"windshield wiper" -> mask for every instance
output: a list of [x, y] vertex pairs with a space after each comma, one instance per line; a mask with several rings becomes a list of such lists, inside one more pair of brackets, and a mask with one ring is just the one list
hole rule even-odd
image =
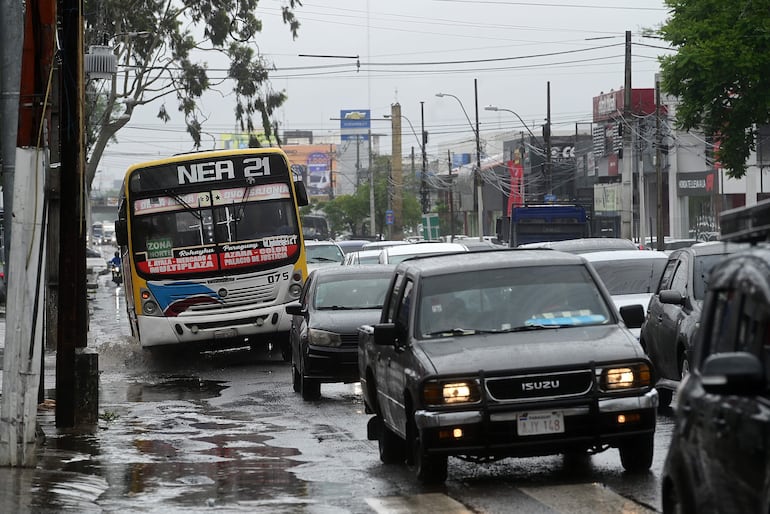
[[340, 262], [335, 259], [318, 256], [317, 257], [313, 257], [308, 260], [311, 262]]
[[424, 334], [426, 336], [439, 336], [444, 335], [461, 336], [477, 334], [482, 332], [474, 329], [456, 328], [451, 329], [447, 329], [434, 331]]
[[490, 333], [504, 333], [519, 332], [535, 330], [546, 329], [552, 329], [565, 327], [574, 325], [552, 324], [531, 324], [503, 329], [486, 330], [485, 332]]
[[168, 189], [163, 189], [162, 192], [168, 196], [173, 198], [179, 205], [181, 205], [197, 219], [202, 222], [202, 214], [195, 208], [190, 205], [177, 193]]

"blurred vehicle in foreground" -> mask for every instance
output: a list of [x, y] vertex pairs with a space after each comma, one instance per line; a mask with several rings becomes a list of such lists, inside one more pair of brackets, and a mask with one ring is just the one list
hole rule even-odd
[[770, 513], [770, 404], [768, 400], [770, 388], [770, 238], [770, 202], [762, 202], [753, 206], [724, 212], [721, 218], [722, 240], [757, 244], [754, 248], [733, 252], [713, 267], [700, 316], [700, 332], [693, 345], [690, 372], [680, 385], [675, 413], [675, 424], [662, 476], [662, 504], [664, 513]]

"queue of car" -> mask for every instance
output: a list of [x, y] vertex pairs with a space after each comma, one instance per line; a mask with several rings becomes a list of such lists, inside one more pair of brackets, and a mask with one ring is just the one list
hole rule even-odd
[[[367, 433], [378, 442], [382, 462], [406, 464], [423, 484], [440, 483], [448, 477], [448, 456], [474, 461], [562, 453], [590, 453], [617, 447], [622, 467], [631, 472], [647, 470], [652, 461], [656, 411], [670, 406], [676, 392], [675, 425], [662, 479], [664, 512], [768, 512], [770, 508], [770, 274], [770, 245], [751, 249], [748, 243], [770, 240], [770, 229], [746, 231], [747, 221], [715, 242], [689, 244], [662, 252], [633, 249], [624, 241], [573, 240], [532, 248], [469, 254], [469, 247], [443, 248], [434, 255], [421, 243], [385, 244], [346, 260], [345, 264], [361, 264], [377, 255], [379, 265], [329, 267], [312, 273], [300, 303], [288, 308], [297, 324], [292, 361], [293, 387], [306, 401], [318, 398], [322, 381], [361, 381], [366, 412], [372, 414]], [[329, 358], [313, 355], [307, 334], [323, 315], [312, 314], [315, 290], [328, 274], [331, 284], [368, 269], [380, 275], [377, 306], [344, 327], [345, 335], [330, 335], [326, 339], [349, 345], [345, 363], [329, 373]], [[770, 219], [770, 204], [747, 208], [757, 220], [757, 208]], [[327, 321], [321, 332], [342, 330], [343, 322]], [[358, 310], [341, 302], [332, 314]], [[321, 343], [321, 355], [336, 344]]]

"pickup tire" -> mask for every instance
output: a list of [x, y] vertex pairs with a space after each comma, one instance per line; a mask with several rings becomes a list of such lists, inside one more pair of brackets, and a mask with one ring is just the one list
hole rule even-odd
[[619, 451], [622, 467], [629, 472], [640, 472], [647, 471], [651, 466], [653, 458], [654, 448], [654, 436], [650, 434], [632, 439], [620, 446]]
[[403, 464], [406, 458], [406, 446], [405, 441], [385, 425], [384, 421], [380, 421], [380, 427], [378, 441], [380, 460], [385, 464]]
[[431, 455], [427, 453], [424, 447], [412, 415], [407, 427], [407, 447], [409, 451], [406, 462], [420, 483], [424, 485], [437, 485], [445, 482], [448, 474], [448, 457], [445, 455]]
[[657, 387], [659, 402], [659, 409], [669, 408], [673, 397], [673, 391], [669, 389], [665, 389], [661, 387]]
[[292, 383], [293, 391], [297, 393], [301, 391], [300, 374], [299, 371], [294, 363], [292, 363]]
[[319, 381], [315, 379], [310, 379], [300, 375], [300, 382], [301, 394], [303, 401], [312, 401], [320, 399], [320, 389], [321, 385]]

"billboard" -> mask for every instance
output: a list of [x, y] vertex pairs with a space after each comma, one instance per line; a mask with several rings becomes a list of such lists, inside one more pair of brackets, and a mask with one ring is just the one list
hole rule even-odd
[[340, 119], [341, 141], [358, 140], [368, 141], [368, 134], [371, 127], [370, 120], [370, 109], [358, 109], [354, 110], [340, 110]]
[[330, 196], [334, 182], [333, 157], [336, 151], [335, 145], [317, 145], [286, 145], [281, 148], [286, 154], [293, 169], [302, 170], [301, 174], [309, 195], [314, 196]]

